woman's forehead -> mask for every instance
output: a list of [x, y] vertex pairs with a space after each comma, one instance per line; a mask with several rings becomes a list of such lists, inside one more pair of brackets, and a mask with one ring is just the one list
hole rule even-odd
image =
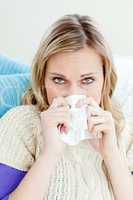
[[52, 56], [51, 57], [48, 61], [47, 65], [48, 67], [48, 71], [52, 71], [56, 72], [56, 71], [60, 70], [65, 72], [69, 70], [77, 70], [84, 74], [87, 73], [94, 73], [100, 71], [101, 71], [102, 61], [101, 57], [92, 49], [88, 48], [86, 48], [73, 52], [68, 52], [58, 53]]

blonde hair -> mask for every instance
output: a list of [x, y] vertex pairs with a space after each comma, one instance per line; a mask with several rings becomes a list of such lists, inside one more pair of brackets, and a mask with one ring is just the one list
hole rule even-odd
[[121, 132], [124, 126], [123, 116], [117, 104], [113, 102], [112, 98], [113, 92], [115, 88], [117, 80], [117, 77], [112, 59], [110, 50], [103, 36], [99, 30], [94, 19], [88, 16], [83, 16], [74, 14], [72, 15], [66, 15], [62, 17], [53, 24], [48, 30], [42, 39], [38, 50], [33, 60], [31, 75], [31, 82], [28, 89], [24, 95], [22, 100], [22, 104], [31, 104], [36, 105], [39, 111], [47, 110], [48, 106], [47, 96], [44, 83], [46, 66], [49, 58], [56, 53], [63, 52], [70, 52], [76, 51], [82, 49], [86, 45], [94, 49], [101, 57], [103, 62], [104, 82], [102, 91], [101, 100], [100, 106], [105, 110], [107, 110], [111, 112], [115, 122], [115, 126], [118, 134]]

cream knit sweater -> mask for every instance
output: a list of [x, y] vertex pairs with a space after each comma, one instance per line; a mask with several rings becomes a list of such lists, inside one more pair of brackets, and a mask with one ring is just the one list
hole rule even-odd
[[[102, 156], [91, 146], [86, 139], [75, 146], [68, 146], [62, 157], [58, 161], [54, 171], [51, 175], [49, 185], [47, 197], [43, 199], [51, 200], [114, 200], [113, 189], [112, 191], [111, 185], [107, 177], [103, 162]], [[40, 154], [42, 149], [42, 132], [40, 120], [40, 114], [37, 110], [35, 106], [31, 105], [21, 105], [23, 106], [18, 106], [8, 111], [0, 120], [0, 163], [3, 163], [21, 170], [28, 171]], [[133, 171], [133, 127], [129, 120], [119, 140], [120, 145], [127, 162], [130, 171]]]

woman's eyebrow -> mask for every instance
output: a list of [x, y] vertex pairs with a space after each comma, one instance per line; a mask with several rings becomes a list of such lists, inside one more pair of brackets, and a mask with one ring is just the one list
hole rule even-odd
[[[92, 73], [82, 74], [81, 77], [92, 75], [99, 73], [100, 72], [94, 72]], [[61, 74], [53, 72], [54, 73], [48, 72], [52, 75], [55, 75], [66, 78], [63, 74]]]

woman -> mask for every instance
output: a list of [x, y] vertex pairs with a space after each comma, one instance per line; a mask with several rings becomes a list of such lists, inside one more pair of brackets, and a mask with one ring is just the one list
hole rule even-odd
[[[97, 27], [93, 20], [89, 16], [71, 15], [66, 15], [54, 23], [43, 39], [38, 50], [32, 65], [31, 84], [28, 89], [23, 98], [23, 105], [14, 108], [10, 110], [1, 118], [0, 127], [0, 132], [1, 136], [0, 143], [0, 174], [1, 178], [0, 189], [0, 199], [21, 200], [47, 199], [52, 200], [56, 199], [61, 200], [67, 199], [68, 200], [90, 200], [110, 200], [114, 199], [119, 200], [129, 200], [133, 198], [133, 179], [131, 172], [133, 167], [132, 158], [132, 144], [131, 129], [129, 125], [124, 127], [124, 122], [122, 114], [111, 98], [116, 85], [117, 77], [114, 68], [109, 49]], [[88, 130], [93, 134], [99, 130], [103, 136], [99, 139], [85, 140], [74, 147], [67, 145], [57, 138], [58, 128], [59, 124], [63, 124], [62, 130], [68, 133], [70, 120], [69, 107], [65, 97], [75, 94], [82, 94], [86, 95], [86, 99], [78, 102], [77, 107], [86, 104], [91, 115], [88, 119]], [[127, 143], [123, 138], [126, 138]]]

